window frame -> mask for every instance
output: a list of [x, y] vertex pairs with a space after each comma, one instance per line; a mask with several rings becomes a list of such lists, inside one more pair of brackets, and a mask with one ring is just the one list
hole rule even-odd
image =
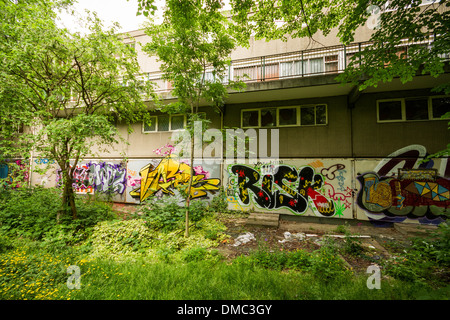
[[[437, 95], [435, 96], [428, 96], [406, 97], [400, 98], [382, 99], [376, 100], [377, 123], [381, 123], [404, 122], [411, 122], [430, 121], [443, 120], [447, 120], [449, 119], [433, 118], [433, 107], [432, 100], [438, 98], [449, 98], [450, 100], [450, 95]], [[409, 99], [426, 99], [427, 101], [428, 119], [422, 119], [414, 120], [406, 119], [406, 104], [405, 102]], [[379, 106], [380, 102], [389, 102], [392, 101], [401, 101], [401, 115], [402, 115], [401, 119], [389, 120], [380, 120], [379, 113]]]
[[[277, 127], [295, 127], [300, 126], [300, 119], [299, 106], [285, 106], [281, 107], [278, 107], [277, 110]], [[283, 109], [295, 109], [296, 111], [296, 122], [295, 124], [285, 125], [280, 124], [280, 116], [279, 112]]]
[[[299, 112], [298, 116], [299, 118], [299, 126], [304, 127], [323, 126], [329, 125], [328, 124], [328, 107], [326, 103], [317, 103], [315, 104], [310, 104], [300, 105], [299, 108], [300, 109]], [[301, 109], [304, 108], [308, 108], [310, 107], [314, 107], [314, 124], [308, 125], [302, 125], [301, 122]], [[317, 117], [316, 110], [317, 106], [322, 106], [320, 105], [325, 105], [325, 115], [326, 121], [325, 119], [325, 124], [318, 124], [317, 121]]]
[[[315, 103], [313, 104], [307, 104], [288, 106], [273, 107], [267, 106], [259, 108], [241, 109], [241, 119], [240, 123], [242, 129], [258, 128], [263, 129], [273, 128], [296, 127], [305, 127], [328, 126], [328, 103]], [[261, 117], [263, 109], [271, 109], [276, 108], [276, 125], [273, 127], [261, 127]], [[296, 123], [294, 124], [284, 125], [280, 124], [280, 110], [285, 109], [296, 109]], [[301, 125], [301, 109], [307, 107], [314, 107], [314, 124], [308, 125]], [[250, 111], [258, 111], [258, 126], [243, 126], [243, 113]], [[325, 124], [318, 124], [316, 117], [316, 110], [317, 106], [325, 106]]]
[[[254, 108], [250, 109], [241, 109], [241, 128], [261, 128], [261, 109], [263, 108]], [[258, 125], [256, 126], [244, 126], [243, 123], [244, 119], [243, 118], [243, 113], [249, 111], [257, 111], [258, 113]]]
[[[158, 115], [150, 116], [150, 118], [156, 118], [155, 126], [155, 130], [153, 131], [146, 131], [145, 128], [145, 124], [146, 123], [142, 122], [142, 133], [156, 133], [173, 132], [178, 131], [185, 130], [186, 124], [186, 115], [184, 114], [165, 114], [169, 116], [169, 130], [165, 131], [159, 131], [158, 128], [159, 120], [159, 116], [161, 116], [162, 115]], [[183, 116], [183, 128], [181, 129], [172, 129], [172, 117], [174, 117], [175, 116]]]

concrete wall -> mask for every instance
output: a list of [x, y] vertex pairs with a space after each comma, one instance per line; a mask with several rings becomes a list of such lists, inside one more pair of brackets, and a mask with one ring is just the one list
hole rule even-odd
[[260, 103], [254, 103], [227, 105], [224, 120], [224, 125], [230, 127], [241, 127], [241, 110], [268, 107], [276, 107], [295, 106], [313, 104], [326, 104], [328, 112], [328, 125], [311, 126], [279, 127], [280, 140], [279, 151], [280, 158], [327, 157], [351, 157], [351, 136], [350, 113], [347, 107], [347, 96], [338, 96], [336, 97], [330, 97], [316, 98]]
[[353, 152], [355, 157], [377, 157], [388, 154], [392, 151], [412, 143], [426, 146], [427, 150], [431, 154], [439, 151], [445, 149], [450, 137], [450, 132], [448, 129], [448, 120], [405, 121], [401, 122], [377, 123], [377, 99], [386, 99], [429, 96], [437, 95], [426, 88], [417, 90], [399, 91], [363, 94], [356, 103], [355, 107], [352, 111], [353, 119]]
[[[395, 222], [438, 224], [444, 221], [450, 205], [450, 166], [448, 158], [435, 159], [423, 165], [419, 162], [426, 154], [426, 147], [419, 145], [409, 145], [393, 152], [385, 158], [369, 159], [329, 159], [325, 158], [309, 159], [284, 159], [277, 162], [247, 163], [231, 164], [224, 168], [224, 180], [229, 209], [243, 211], [272, 212], [295, 215], [365, 220], [369, 220], [378, 225]], [[398, 168], [417, 169], [416, 171], [407, 171], [400, 175]]]

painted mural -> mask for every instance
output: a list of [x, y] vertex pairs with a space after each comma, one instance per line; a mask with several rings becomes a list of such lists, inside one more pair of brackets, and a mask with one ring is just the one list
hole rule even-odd
[[356, 200], [360, 208], [364, 210], [369, 220], [377, 222], [404, 222], [407, 218], [416, 220], [420, 223], [433, 224], [438, 224], [446, 220], [450, 205], [450, 188], [448, 158], [432, 159], [426, 163], [420, 161], [427, 156], [425, 147], [418, 145], [412, 145], [400, 149], [391, 154], [377, 164], [373, 170], [356, 176], [361, 186]]
[[[170, 154], [161, 160], [156, 165], [152, 162], [141, 168], [139, 172], [140, 178], [140, 185], [128, 193], [133, 197], [137, 199], [141, 202], [145, 201], [148, 197], [160, 193], [170, 195], [175, 195], [174, 190], [181, 186], [187, 187], [191, 174], [191, 167], [186, 163], [171, 157]], [[209, 172], [204, 170], [202, 166], [193, 166], [194, 173], [190, 195], [192, 199], [204, 197], [209, 193], [219, 190], [220, 179], [216, 178], [209, 178]]]
[[19, 160], [10, 160], [4, 163], [0, 163], [0, 187], [17, 188], [27, 184], [29, 177], [29, 172], [28, 174], [29, 169], [27, 164], [23, 160], [17, 159]]
[[[112, 194], [123, 194], [127, 185], [127, 172], [126, 165], [120, 163], [116, 163], [100, 161], [101, 162], [93, 162], [83, 163], [76, 166], [73, 173], [72, 185], [76, 193], [87, 193], [92, 194], [96, 192]], [[57, 169], [56, 180], [56, 186], [62, 186], [62, 174], [61, 169]]]
[[351, 204], [352, 190], [350, 186], [345, 184], [345, 180], [349, 183], [345, 164], [340, 163], [325, 166], [321, 160], [316, 160], [306, 165], [272, 164], [258, 164], [254, 165], [236, 164], [228, 166], [229, 181], [227, 189], [228, 201], [232, 209], [244, 210], [252, 206], [265, 210], [275, 210], [286, 209], [290, 212], [298, 215], [303, 214], [310, 209], [314, 215], [324, 217], [343, 217], [345, 209], [351, 215]]

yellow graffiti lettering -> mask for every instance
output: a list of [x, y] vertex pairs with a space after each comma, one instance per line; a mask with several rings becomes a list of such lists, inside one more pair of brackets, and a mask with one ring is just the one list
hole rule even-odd
[[[167, 194], [174, 195], [173, 188], [185, 185], [189, 182], [190, 178], [191, 167], [184, 163], [176, 161], [169, 156], [169, 157], [162, 159], [155, 168], [151, 163], [141, 169], [139, 173], [141, 177], [141, 183], [140, 187], [130, 192], [131, 197], [139, 198], [141, 202], [145, 200], [150, 196], [161, 190], [163, 193]], [[191, 198], [198, 198], [206, 195], [208, 191], [214, 191], [219, 190], [220, 179], [212, 178], [207, 180], [203, 174], [193, 176], [193, 179], [190, 194]]]

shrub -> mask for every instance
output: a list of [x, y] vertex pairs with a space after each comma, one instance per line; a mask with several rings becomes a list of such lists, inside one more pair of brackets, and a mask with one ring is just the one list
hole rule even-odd
[[[160, 199], [154, 197], [148, 201], [140, 208], [140, 217], [148, 222], [148, 226], [156, 230], [161, 230], [165, 232], [170, 232], [175, 230], [184, 228], [186, 210], [183, 203], [180, 203], [180, 199], [177, 197], [163, 197]], [[189, 218], [190, 222], [199, 222], [204, 216], [209, 214], [206, 203], [201, 201], [190, 201]]]
[[448, 281], [449, 274], [448, 269], [450, 265], [450, 229], [448, 225], [443, 223], [436, 232], [432, 233], [430, 238], [416, 238], [412, 239], [411, 246], [404, 250], [400, 254], [385, 262], [384, 267], [387, 274], [397, 279], [420, 284], [428, 284], [438, 286]]
[[92, 248], [91, 256], [107, 258], [108, 257], [121, 256], [125, 257], [142, 254], [147, 252], [155, 238], [155, 233], [146, 226], [146, 221], [139, 219], [131, 219], [133, 220], [115, 221], [106, 221], [98, 223], [93, 229], [92, 235], [90, 239], [92, 244]]
[[46, 232], [50, 231], [51, 228], [56, 225], [56, 215], [60, 205], [59, 195], [59, 191], [54, 189], [45, 189], [41, 187], [37, 187], [32, 189], [14, 189], [7, 192], [2, 192], [0, 199], [0, 220], [1, 230], [10, 235], [27, 237], [38, 240], [42, 238]]
[[110, 205], [106, 203], [93, 199], [87, 199], [83, 197], [77, 197], [76, 202], [78, 213], [78, 219], [74, 220], [70, 215], [62, 215], [59, 225], [56, 220], [57, 213], [60, 208], [60, 190], [53, 188], [44, 188], [39, 186], [34, 188], [26, 188], [9, 190], [1, 193], [0, 198], [0, 227], [2, 231], [11, 236], [20, 236], [36, 240], [46, 240], [44, 244], [60, 246], [64, 246], [64, 244], [73, 244], [79, 241], [87, 238], [91, 229], [96, 223], [100, 221], [113, 219], [115, 216]]

